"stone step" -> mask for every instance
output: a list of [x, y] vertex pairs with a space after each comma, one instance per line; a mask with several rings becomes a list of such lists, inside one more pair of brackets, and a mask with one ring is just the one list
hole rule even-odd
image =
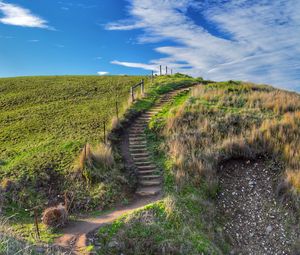
[[147, 141], [145, 140], [130, 140], [129, 142], [129, 146], [142, 145], [146, 145], [147, 143]]
[[137, 167], [146, 166], [150, 166], [151, 165], [152, 167], [153, 163], [153, 162], [149, 160], [150, 161], [136, 161], [135, 164]]
[[145, 139], [146, 135], [145, 136], [144, 132], [140, 133], [129, 133], [129, 138], [135, 138], [140, 137]]
[[129, 148], [129, 151], [132, 153], [148, 153], [148, 152], [147, 148]]
[[141, 136], [133, 136], [135, 137], [129, 136], [129, 141], [146, 141], [145, 137]]
[[147, 148], [146, 144], [130, 144], [129, 147], [129, 149], [146, 149]]
[[[137, 137], [130, 137], [129, 140], [129, 142], [133, 142], [134, 143], [135, 142], [139, 144], [145, 144], [146, 144], [147, 141], [146, 140], [145, 138]], [[145, 143], [144, 143], [143, 142], [146, 142]]]
[[161, 183], [161, 179], [154, 179], [152, 180], [143, 180], [139, 181], [139, 184], [143, 186], [153, 186], [160, 185]]
[[145, 134], [144, 130], [142, 131], [136, 131], [130, 130], [129, 133], [129, 135], [138, 135], [145, 136]]
[[137, 135], [137, 134], [141, 135], [145, 135], [144, 130], [130, 130], [129, 133], [129, 135]]
[[152, 112], [148, 112], [144, 113], [141, 117], [145, 117], [149, 118], [154, 117], [152, 116], [156, 114]]
[[129, 132], [144, 132], [145, 130], [145, 128], [137, 127], [131, 127], [129, 130]]
[[141, 187], [137, 189], [136, 194], [142, 196], [153, 196], [157, 195], [161, 192], [161, 188], [159, 187]]
[[144, 133], [144, 132], [146, 128], [139, 128], [133, 127], [135, 128], [130, 128], [128, 132], [131, 133], [136, 132], [140, 133]]
[[134, 144], [129, 144], [129, 148], [130, 150], [133, 149], [133, 150], [136, 149], [147, 149], [147, 144], [146, 143], [142, 143], [138, 144], [140, 143], [136, 143]]
[[162, 177], [159, 175], [139, 175], [139, 179], [146, 180], [152, 179], [151, 180], [155, 179], [159, 179]]
[[141, 121], [138, 119], [136, 119], [132, 124], [131, 126], [138, 126], [143, 127], [147, 126], [147, 123], [145, 121]]
[[131, 155], [134, 160], [137, 159], [148, 157], [150, 156], [148, 152], [144, 153], [131, 153]]
[[156, 169], [152, 169], [154, 170], [139, 170], [137, 171], [138, 175], [151, 175], [154, 174], [152, 175], [159, 173], [160, 173], [160, 171]]
[[137, 167], [139, 171], [142, 170], [156, 170], [157, 169], [156, 165], [152, 164], [152, 162], [148, 162], [151, 164], [145, 165], [138, 165]]
[[137, 119], [134, 124], [135, 125], [139, 126], [143, 126], [144, 128], [148, 127], [148, 122], [145, 122], [147, 121]]
[[134, 158], [134, 163], [137, 164], [137, 162], [147, 162], [151, 161], [151, 158], [149, 157], [140, 157], [138, 158]]

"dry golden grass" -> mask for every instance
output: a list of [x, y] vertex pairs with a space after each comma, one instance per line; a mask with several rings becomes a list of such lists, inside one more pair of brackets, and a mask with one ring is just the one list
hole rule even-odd
[[108, 171], [113, 171], [115, 163], [113, 156], [112, 150], [110, 145], [101, 143], [95, 148], [93, 148], [87, 143], [81, 152], [77, 163], [75, 168], [77, 173], [81, 173], [86, 180], [88, 184], [94, 181], [98, 181], [104, 178]]
[[250, 84], [244, 84], [235, 86], [222, 84], [222, 86], [198, 87], [192, 91], [191, 95], [195, 100], [189, 100], [178, 108], [172, 110], [172, 114], [167, 120], [164, 136], [168, 138], [169, 153], [175, 163], [174, 172], [178, 186], [188, 182], [198, 184], [203, 176], [214, 181], [217, 165], [222, 161], [232, 158], [253, 158], [260, 154], [272, 156], [282, 159], [286, 169], [285, 178], [291, 185], [293, 191], [300, 193], [300, 98], [298, 94]]
[[282, 114], [287, 112], [291, 112], [295, 111], [300, 110], [300, 104], [299, 95], [290, 92], [278, 90], [273, 90], [275, 91], [267, 92], [259, 92], [259, 91], [251, 93], [247, 98], [248, 104], [248, 106], [254, 108], [267, 109], [272, 111], [278, 114]]

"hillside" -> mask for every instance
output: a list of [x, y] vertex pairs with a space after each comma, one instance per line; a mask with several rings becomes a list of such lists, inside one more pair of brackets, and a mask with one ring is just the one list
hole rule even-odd
[[[35, 102], [42, 107], [42, 115], [35, 122], [45, 121], [45, 137], [52, 131], [58, 139], [51, 138], [53, 147], [49, 146], [39, 154], [39, 148], [28, 162], [18, 158], [20, 164], [15, 170], [7, 167], [15, 164], [2, 164], [1, 189], [4, 216], [12, 216], [7, 224], [0, 219], [0, 242], [0, 251], [8, 250], [18, 252], [25, 244], [6, 235], [14, 236], [33, 243], [50, 243], [57, 237], [80, 241], [78, 234], [93, 241], [84, 244], [88, 250], [94, 250], [99, 254], [233, 254], [240, 253], [273, 254], [283, 252], [296, 255], [300, 245], [299, 206], [299, 156], [300, 98], [298, 94], [260, 85], [232, 81], [215, 83], [178, 74], [172, 76], [156, 77], [153, 85], [148, 84], [146, 97], [129, 106], [127, 83], [139, 81], [141, 77], [119, 77], [117, 84], [123, 79], [124, 87], [120, 85], [120, 105], [125, 105], [120, 110], [121, 122], [114, 121], [114, 128], [108, 137], [113, 147], [104, 146], [101, 142], [102, 137], [101, 126], [95, 135], [95, 121], [100, 115], [110, 123], [115, 113], [115, 105], [111, 95], [116, 92], [105, 87], [105, 81], [118, 78], [104, 77], [49, 77], [12, 79], [15, 89], [10, 92], [21, 95], [22, 81], [30, 87], [28, 80], [37, 79], [40, 84], [56, 78], [56, 93], [52, 94], [53, 89], [42, 90], [22, 100], [24, 106], [12, 103], [0, 114], [20, 113], [11, 130], [19, 126], [18, 132], [6, 132], [12, 136], [23, 130], [24, 140], [20, 144], [3, 138], [8, 146], [4, 152], [18, 148], [23, 152], [40, 139], [39, 132], [31, 131], [30, 120], [23, 126], [18, 123], [26, 113], [35, 116]], [[35, 237], [32, 210], [23, 210], [41, 203], [40, 212], [51, 204], [62, 202], [64, 192], [72, 193], [71, 212], [88, 210], [91, 214], [85, 214], [84, 221], [72, 221], [66, 228], [66, 235], [61, 236], [60, 232], [40, 224], [41, 240]], [[150, 183], [161, 178], [162, 174], [163, 185], [159, 184], [163, 190], [157, 197], [148, 195], [144, 198], [134, 195], [141, 183]], [[60, 142], [65, 143], [64, 137], [72, 137], [74, 145], [66, 155], [62, 149], [60, 156], [50, 161], [46, 153], [59, 152]], [[128, 151], [135, 163], [143, 164], [137, 170], [128, 164]], [[75, 87], [62, 89], [67, 79], [74, 79]], [[29, 166], [43, 166], [43, 162], [61, 168], [29, 168]], [[89, 78], [92, 86], [87, 89], [81, 85]], [[27, 246], [25, 254], [32, 254], [36, 248]], [[76, 128], [81, 123], [85, 127], [82, 135]], [[57, 111], [54, 118], [43, 118], [44, 114], [51, 116], [53, 110]], [[127, 134], [134, 147], [124, 143]], [[23, 203], [15, 203], [18, 197], [25, 196]], [[54, 178], [41, 178], [50, 173], [55, 173]], [[90, 122], [78, 121], [79, 115], [83, 120], [87, 115]], [[50, 249], [44, 254], [53, 254], [60, 251]], [[52, 107], [52, 112], [46, 105], [56, 105], [60, 108]], [[42, 187], [56, 190], [47, 193]], [[60, 125], [50, 125], [58, 119]], [[82, 150], [86, 143], [93, 145]], [[29, 178], [22, 178], [24, 170]], [[117, 208], [106, 211], [117, 203]], [[69, 160], [69, 165], [60, 164]], [[51, 101], [51, 97], [61, 99]], [[81, 98], [78, 91], [85, 95]], [[33, 91], [39, 86], [33, 85]], [[43, 96], [46, 90], [49, 96]], [[97, 227], [96, 233], [90, 233]], [[71, 126], [73, 120], [77, 125]], [[28, 141], [28, 145], [20, 147]]]
[[[111, 126], [113, 116], [116, 116], [116, 101], [118, 104], [120, 117], [123, 113], [128, 104], [130, 87], [146, 77], [136, 76], [105, 77], [87, 76], [66, 76], [64, 77], [25, 77], [0, 79], [0, 124], [1, 128], [0, 137], [1, 148], [0, 153], [0, 169], [1, 209], [5, 211], [6, 216], [13, 215], [17, 223], [33, 223], [31, 216], [33, 207], [38, 206], [40, 210], [63, 201], [64, 192], [69, 192], [74, 200], [71, 210], [90, 210], [96, 207], [104, 207], [123, 197], [120, 185], [115, 180], [118, 170], [114, 176], [108, 172], [102, 172], [102, 178], [93, 181], [93, 185], [88, 188], [81, 189], [87, 185], [84, 175], [78, 175], [78, 162], [80, 153], [84, 145], [88, 143], [95, 147], [103, 140], [103, 123], [106, 123], [107, 133]], [[20, 233], [30, 231], [24, 227], [19, 227]], [[29, 213], [24, 212], [25, 208]]]
[[[1, 210], [5, 217], [9, 217], [8, 224], [0, 218], [0, 231], [34, 243], [37, 241], [34, 227], [33, 208], [37, 206], [39, 214], [48, 207], [65, 201], [64, 194], [68, 197], [68, 211], [74, 213], [78, 212], [101, 213], [104, 209], [108, 209], [117, 203], [127, 203], [132, 196], [131, 192], [135, 187], [136, 177], [129, 171], [124, 171], [124, 164], [118, 150], [118, 137], [123, 125], [128, 125], [130, 118], [150, 107], [160, 95], [180, 86], [195, 83], [195, 79], [181, 75], [172, 77], [156, 77], [154, 83], [146, 82], [147, 97], [142, 100], [138, 100], [132, 105], [128, 104], [130, 86], [139, 82], [143, 77], [134, 76], [108, 77], [83, 77], [79, 76], [53, 77], [31, 77], [4, 79], [0, 80], [1, 95], [0, 102], [3, 110], [0, 115], [1, 127], [1, 143], [6, 145], [1, 149], [1, 169], [0, 173], [1, 205]], [[60, 234], [55, 229], [47, 228], [41, 223], [40, 227], [42, 243], [52, 242], [55, 237]], [[106, 136], [111, 140], [112, 146], [103, 144], [103, 122], [106, 123]], [[118, 111], [121, 122], [116, 121], [116, 102], [118, 102]], [[109, 133], [113, 125], [116, 133]]]
[[99, 229], [92, 244], [99, 254], [236, 254], [253, 252], [257, 254], [298, 254], [300, 242], [299, 217], [300, 167], [299, 163], [300, 113], [300, 95], [266, 86], [231, 81], [198, 86], [189, 93], [184, 92], [179, 95], [151, 120], [147, 133], [148, 147], [152, 152], [152, 159], [163, 169], [164, 179], [164, 197], [159, 201], [151, 204], [133, 213], [121, 217], [110, 225]]

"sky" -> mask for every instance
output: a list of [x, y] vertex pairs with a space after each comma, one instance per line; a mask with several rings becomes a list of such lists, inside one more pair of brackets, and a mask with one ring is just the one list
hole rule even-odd
[[180, 72], [213, 80], [241, 80], [269, 84], [291, 90], [300, 91], [300, 0], [294, 0], [58, 0], [0, 0], [0, 77], [40, 75], [79, 75], [84, 74], [93, 75], [150, 74], [152, 70], [157, 72], [160, 65], [167, 66], [175, 72]]

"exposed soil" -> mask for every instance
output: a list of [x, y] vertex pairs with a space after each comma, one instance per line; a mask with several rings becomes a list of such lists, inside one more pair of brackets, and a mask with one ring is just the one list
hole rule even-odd
[[220, 216], [224, 221], [224, 232], [232, 246], [230, 254], [273, 254], [299, 254], [293, 248], [300, 236], [300, 231], [297, 219], [293, 212], [292, 207], [288, 202], [280, 203], [275, 192], [281, 170], [280, 164], [260, 159], [252, 161], [248, 160], [232, 160], [224, 164], [220, 168], [220, 193], [217, 201], [217, 205]]
[[132, 202], [127, 206], [121, 206], [115, 209], [110, 212], [105, 213], [97, 217], [81, 219], [80, 221], [75, 221], [70, 223], [67, 228], [65, 228], [63, 232], [63, 236], [56, 240], [56, 244], [61, 247], [70, 249], [75, 254], [87, 254], [84, 250], [86, 246], [87, 240], [87, 234], [94, 231], [104, 225], [111, 223], [119, 217], [124, 214], [129, 213], [137, 209], [157, 200], [160, 199], [160, 195], [155, 197], [149, 197], [139, 198]]

